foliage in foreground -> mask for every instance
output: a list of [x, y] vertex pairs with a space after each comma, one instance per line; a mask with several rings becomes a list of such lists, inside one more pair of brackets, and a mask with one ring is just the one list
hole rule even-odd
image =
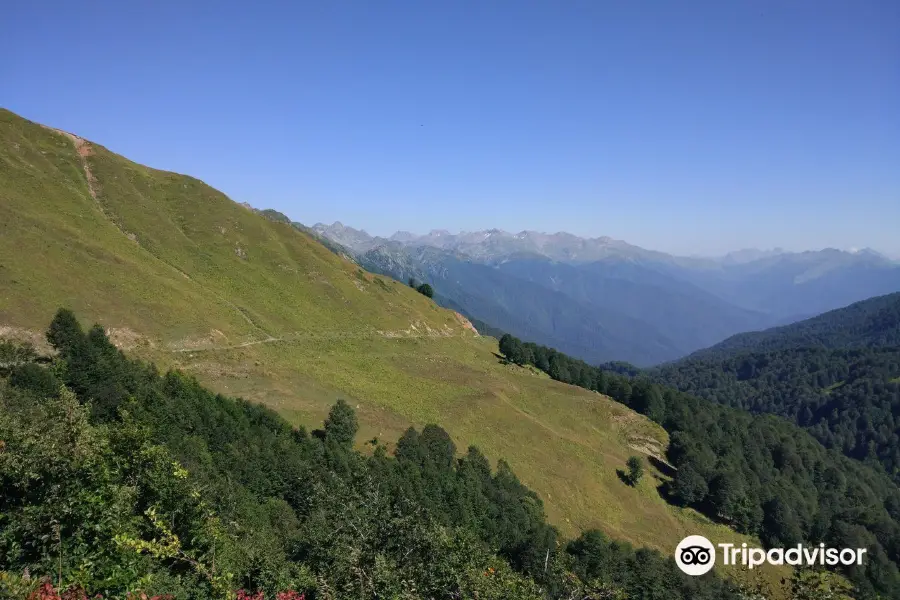
[[502, 460], [495, 470], [474, 446], [460, 457], [449, 435], [435, 424], [405, 432], [392, 457], [376, 442], [364, 453], [352, 449], [357, 426], [353, 408], [338, 401], [321, 429], [308, 434], [263, 407], [215, 394], [178, 372], [159, 374], [153, 366], [128, 359], [109, 342], [100, 326], [84, 333], [71, 313], [60, 310], [47, 335], [60, 354], [47, 366], [36, 364], [32, 353], [16, 354], [0, 384], [0, 596], [38, 600], [103, 598], [200, 598], [337, 600], [346, 598], [526, 600], [561, 599], [729, 600], [751, 598], [714, 574], [695, 579], [683, 575], [671, 559], [649, 549], [635, 549], [592, 530], [567, 543], [546, 521], [540, 499], [521, 483]]
[[292, 589], [312, 600], [347, 598], [464, 598], [497, 599], [582, 598], [714, 599], [739, 597], [732, 585], [714, 576], [690, 579], [659, 553], [618, 544], [593, 531], [589, 545], [563, 541], [546, 520], [541, 500], [521, 483], [503, 460], [494, 468], [474, 446], [460, 456], [450, 436], [435, 424], [405, 432], [392, 457], [376, 442], [364, 453], [352, 449], [357, 426], [353, 408], [338, 401], [322, 428], [311, 433], [293, 427], [269, 409], [212, 393], [177, 371], [160, 375], [152, 365], [128, 359], [110, 343], [99, 325], [84, 333], [72, 312], [60, 311], [46, 335], [59, 354], [48, 366], [35, 363], [25, 354], [7, 367], [0, 385], [0, 487], [0, 568], [7, 582], [48, 578], [56, 590], [80, 590], [90, 596], [119, 597], [140, 593], [188, 598], [233, 597], [236, 589], [268, 598]]

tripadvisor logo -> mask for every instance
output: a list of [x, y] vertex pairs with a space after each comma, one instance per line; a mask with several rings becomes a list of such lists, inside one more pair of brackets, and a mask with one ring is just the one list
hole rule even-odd
[[731, 543], [720, 543], [715, 545], [703, 536], [693, 535], [685, 538], [677, 546], [675, 552], [675, 561], [679, 568], [688, 575], [697, 576], [702, 575], [710, 571], [716, 563], [716, 547], [721, 553], [721, 564], [728, 566], [741, 565], [751, 569], [764, 564], [797, 566], [802, 565], [813, 566], [862, 565], [863, 556], [868, 550], [847, 548], [842, 549], [826, 548], [824, 544], [810, 547], [799, 544], [790, 548], [772, 548], [767, 551], [757, 547], [749, 547], [745, 542], [739, 546]]
[[688, 575], [697, 576], [705, 574], [713, 568], [716, 560], [716, 555], [714, 546], [709, 540], [702, 536], [693, 535], [685, 538], [679, 543], [676, 549], [675, 556], [676, 563], [680, 569]]

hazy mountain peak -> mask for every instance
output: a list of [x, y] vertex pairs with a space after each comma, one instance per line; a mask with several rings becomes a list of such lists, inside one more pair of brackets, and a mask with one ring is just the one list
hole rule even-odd
[[891, 258], [869, 247], [865, 247], [860, 249], [855, 248], [851, 248], [850, 251], [852, 254], [871, 257], [891, 262], [893, 262]]
[[322, 223], [317, 223], [311, 227], [313, 231], [355, 252], [362, 252], [366, 251], [374, 246], [380, 238], [375, 238], [365, 231], [346, 226], [338, 221], [336, 221], [330, 225], [326, 225]]
[[405, 242], [409, 242], [415, 240], [418, 236], [408, 231], [397, 231], [392, 235], [388, 238], [392, 241]]
[[514, 234], [499, 228], [492, 228], [478, 231], [461, 231], [455, 234], [443, 229], [435, 229], [424, 235], [418, 235], [404, 231], [395, 232], [389, 239], [409, 246], [431, 246], [460, 253], [481, 260], [490, 262], [503, 260], [510, 257], [523, 255], [542, 256], [553, 260], [583, 263], [604, 259], [614, 255], [630, 260], [652, 257], [665, 260], [673, 258], [663, 253], [649, 251], [606, 236], [595, 238], [583, 238], [568, 232], [559, 231], [554, 233], [524, 230]]
[[750, 263], [759, 260], [766, 259], [786, 254], [783, 248], [778, 247], [771, 249], [746, 248], [730, 252], [716, 260], [726, 265], [734, 265]]

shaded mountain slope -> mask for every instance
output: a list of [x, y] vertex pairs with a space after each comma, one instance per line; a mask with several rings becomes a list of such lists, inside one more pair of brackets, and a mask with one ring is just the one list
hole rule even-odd
[[735, 335], [718, 344], [695, 353], [691, 358], [726, 357], [747, 350], [759, 351], [778, 350], [802, 347], [849, 348], [900, 346], [900, 292], [864, 300], [840, 309], [833, 310], [809, 319], [781, 327]]
[[[846, 252], [833, 249], [803, 253], [744, 251], [718, 259], [684, 258], [651, 251], [609, 238], [584, 239], [566, 233], [548, 234], [526, 231], [514, 235], [497, 229], [455, 234], [439, 230], [420, 236], [401, 231], [387, 240], [339, 223], [327, 225], [319, 223], [309, 229], [319, 236], [348, 247], [369, 268], [405, 281], [411, 275], [428, 281], [469, 315], [520, 336], [563, 349], [590, 362], [616, 360], [645, 365], [669, 361], [711, 345], [737, 333], [785, 324], [874, 295], [900, 290], [900, 265], [872, 251]], [[522, 283], [536, 284], [557, 294], [547, 296]], [[584, 326], [595, 328], [586, 344]]]
[[[542, 259], [513, 259], [499, 265], [500, 270], [559, 292], [588, 307], [618, 313], [646, 323], [649, 329], [672, 341], [673, 351], [668, 357], [656, 356], [654, 362], [670, 360], [715, 343], [737, 332], [755, 329], [772, 324], [772, 320], [763, 314], [739, 308], [691, 284], [667, 276], [638, 262], [613, 259], [576, 266]], [[614, 358], [629, 361], [622, 353]]]
[[[398, 234], [391, 238], [412, 246], [426, 245], [464, 253], [487, 265], [522, 256], [540, 257], [574, 266], [596, 264], [607, 270], [616, 264], [637, 264], [684, 282], [689, 282], [738, 307], [767, 314], [778, 322], [810, 316], [874, 296], [900, 291], [900, 263], [870, 249], [845, 251], [832, 248], [801, 252], [746, 250], [734, 252], [719, 258], [682, 257], [646, 249], [607, 237], [583, 238], [567, 233], [550, 234], [533, 231], [523, 231], [516, 234], [494, 229], [456, 234], [437, 230], [426, 235]], [[365, 233], [350, 229], [357, 235]]]
[[602, 362], [616, 358], [644, 365], [657, 363], [685, 354], [674, 342], [660, 334], [654, 327], [632, 315], [572, 298], [569, 294], [552, 289], [507, 272], [502, 265], [496, 268], [474, 262], [462, 256], [431, 248], [400, 248], [393, 244], [380, 246], [360, 256], [358, 261], [370, 270], [389, 275], [403, 281], [413, 277], [431, 283], [439, 294], [470, 315], [504, 331], [531, 338], [593, 362]]

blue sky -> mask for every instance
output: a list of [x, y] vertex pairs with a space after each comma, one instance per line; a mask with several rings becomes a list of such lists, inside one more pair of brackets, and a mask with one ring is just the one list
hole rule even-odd
[[238, 201], [277, 209], [304, 223], [341, 221], [381, 235], [402, 230], [531, 229], [620, 238], [645, 247], [680, 253], [717, 253], [744, 247], [872, 247], [900, 257], [900, 3], [895, 0], [649, 1], [336, 1], [322, 2], [146, 2], [13, 2], [0, 22], [0, 104], [28, 118], [78, 133], [138, 162], [197, 176]]

